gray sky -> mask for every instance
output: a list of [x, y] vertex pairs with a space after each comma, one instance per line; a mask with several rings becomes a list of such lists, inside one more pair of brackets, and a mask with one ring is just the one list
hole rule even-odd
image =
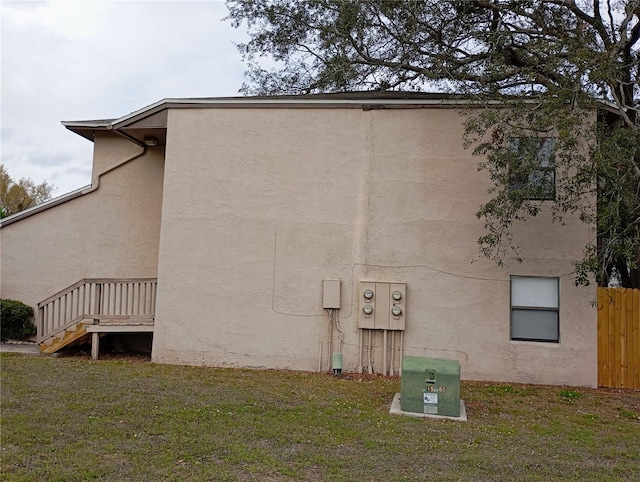
[[2, 0], [0, 4], [1, 39], [1, 160], [14, 180], [27, 176], [37, 182], [46, 180], [58, 186], [55, 197], [90, 183], [93, 143], [63, 128], [59, 121], [117, 118], [164, 98], [177, 97], [211, 97], [236, 95], [244, 79], [244, 67], [233, 43], [245, 40], [244, 30], [233, 30], [228, 22], [220, 21], [228, 13], [223, 1], [57, 1], [43, 2]]

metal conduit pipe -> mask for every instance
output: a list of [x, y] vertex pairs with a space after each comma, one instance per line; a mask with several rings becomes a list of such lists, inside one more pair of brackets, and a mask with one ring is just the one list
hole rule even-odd
[[359, 329], [359, 358], [358, 369], [358, 373], [363, 373], [362, 361], [363, 359], [363, 329]]
[[340, 310], [337, 309], [333, 310], [334, 318], [335, 325], [339, 335], [339, 344], [338, 353], [342, 353], [343, 346], [344, 342], [344, 333], [341, 328], [339, 318], [339, 311]]
[[387, 374], [387, 334], [388, 330], [384, 329], [386, 330], [383, 330], [383, 359], [382, 363], [383, 369], [383, 375], [386, 376]]
[[332, 310], [330, 309], [328, 310], [329, 314], [329, 324], [328, 347], [328, 351], [327, 370], [331, 372], [332, 345], [333, 329]]
[[399, 376], [402, 376], [402, 367], [403, 351], [403, 347], [404, 331], [400, 331], [400, 345], [399, 349], [400, 353], [399, 362], [399, 368], [398, 372]]
[[329, 309], [330, 317], [330, 323], [333, 325], [335, 322], [335, 326], [338, 333], [338, 346], [336, 352], [330, 352], [329, 356], [331, 360], [330, 367], [334, 374], [335, 375], [339, 376], [342, 374], [343, 364], [343, 356], [342, 352], [344, 341], [344, 334], [341, 328], [339, 318], [339, 309]]
[[395, 331], [391, 331], [391, 352], [389, 368], [389, 373], [392, 377], [394, 374], [395, 344]]
[[373, 374], [372, 364], [371, 359], [372, 339], [372, 330], [368, 330], [369, 334], [368, 341], [368, 352], [367, 350], [368, 356], [368, 371], [370, 375]]

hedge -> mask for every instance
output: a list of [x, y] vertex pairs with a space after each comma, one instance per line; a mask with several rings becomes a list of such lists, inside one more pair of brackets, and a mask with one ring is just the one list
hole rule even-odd
[[33, 308], [19, 301], [5, 299], [0, 301], [0, 337], [2, 341], [7, 340], [20, 340], [31, 337], [36, 334], [36, 327], [34, 321], [34, 312]]

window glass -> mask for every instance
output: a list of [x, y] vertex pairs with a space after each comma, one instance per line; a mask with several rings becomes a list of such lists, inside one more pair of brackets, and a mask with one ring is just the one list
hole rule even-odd
[[528, 310], [512, 309], [511, 332], [511, 338], [515, 339], [523, 340], [558, 341], [558, 311], [534, 310]]
[[527, 198], [531, 199], [550, 200], [555, 199], [555, 138], [549, 137], [522, 137], [518, 138], [510, 138], [509, 147], [515, 154], [515, 158], [510, 167], [510, 190], [524, 190]]
[[511, 339], [516, 340], [559, 342], [559, 278], [511, 276]]
[[512, 277], [512, 306], [551, 308], [558, 308], [558, 280], [555, 278], [529, 277]]

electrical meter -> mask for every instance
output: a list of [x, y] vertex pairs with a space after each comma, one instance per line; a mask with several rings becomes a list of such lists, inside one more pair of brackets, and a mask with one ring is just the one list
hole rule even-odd
[[360, 281], [358, 289], [358, 327], [362, 329], [400, 331], [405, 330], [407, 309], [406, 304], [406, 283], [402, 282], [368, 281]]

